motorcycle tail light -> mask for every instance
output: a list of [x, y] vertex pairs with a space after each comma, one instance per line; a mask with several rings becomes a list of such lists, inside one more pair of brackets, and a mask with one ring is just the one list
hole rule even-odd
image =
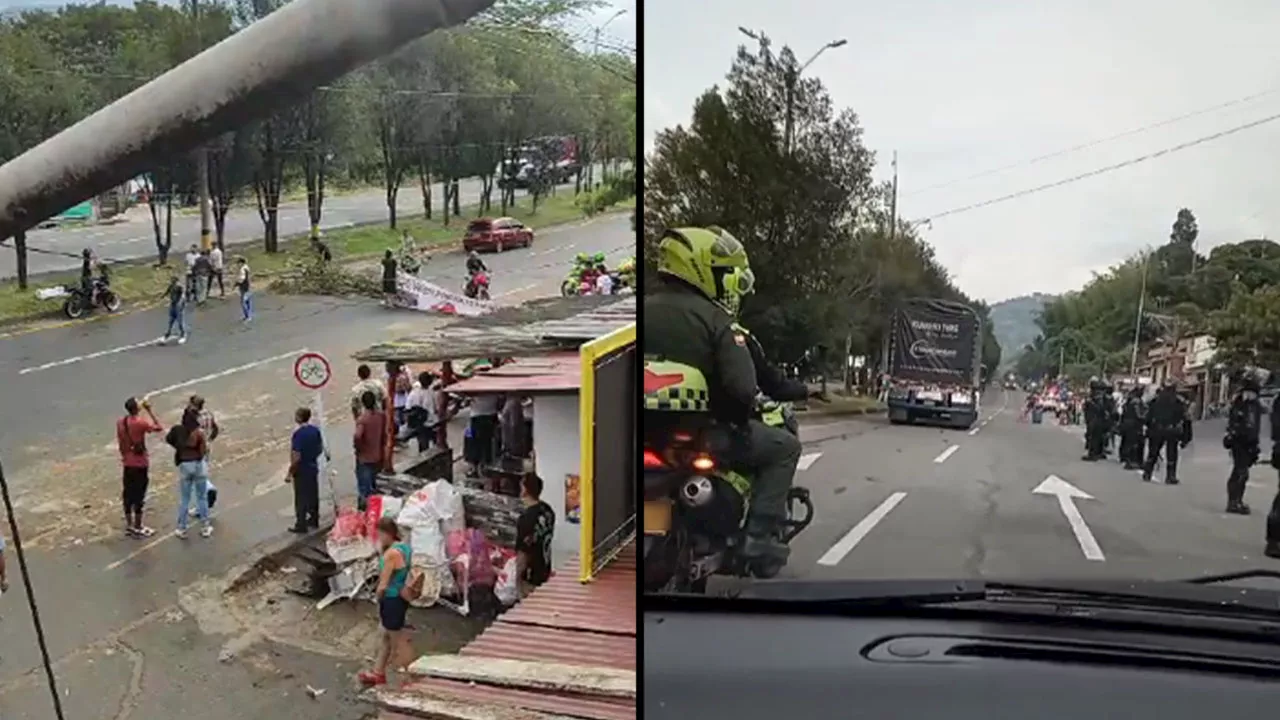
[[703, 455], [694, 458], [691, 464], [694, 469], [704, 473], [714, 468], [714, 462], [710, 457]]
[[649, 449], [645, 449], [643, 453], [643, 465], [644, 469], [664, 469], [668, 466], [657, 453]]

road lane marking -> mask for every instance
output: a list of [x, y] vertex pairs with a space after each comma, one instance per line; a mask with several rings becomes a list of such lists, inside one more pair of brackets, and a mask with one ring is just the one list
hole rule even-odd
[[797, 467], [797, 471], [805, 471], [824, 454], [820, 452], [818, 453], [811, 453], [802, 455], [799, 459]]
[[869, 514], [865, 517], [818, 559], [817, 564], [825, 566], [835, 566], [839, 564], [875, 527], [880, 522], [904, 499], [907, 493], [900, 491], [892, 494]]
[[516, 294], [539, 287], [539, 283], [532, 283], [510, 290], [497, 294], [494, 299], [500, 298]]
[[1103, 552], [1075, 503], [1076, 499], [1093, 500], [1092, 496], [1054, 475], [1050, 475], [1032, 491], [1036, 494], [1052, 495], [1057, 498], [1059, 505], [1071, 528], [1079, 546], [1086, 559], [1093, 561], [1106, 561]]
[[18, 374], [22, 375], [68, 365], [132, 350], [155, 345], [158, 339], [152, 339], [146, 341], [79, 356], [71, 357], [37, 366], [21, 369]]
[[142, 399], [149, 399], [155, 396], [168, 393], [194, 385], [218, 379], [263, 365], [289, 358], [294, 358], [308, 350], [304, 348], [262, 359], [224, 370], [150, 391], [144, 395]]
[[959, 445], [951, 445], [934, 459], [935, 463], [939, 464], [943, 463], [959, 449]]

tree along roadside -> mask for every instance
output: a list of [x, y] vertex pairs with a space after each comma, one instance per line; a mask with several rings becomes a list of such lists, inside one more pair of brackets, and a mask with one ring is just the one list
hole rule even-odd
[[[401, 242], [401, 230], [408, 230], [420, 248], [438, 250], [457, 245], [466, 225], [455, 223], [447, 227], [438, 219], [429, 220], [419, 217], [402, 219], [399, 229], [388, 229], [384, 223], [336, 230], [322, 238], [333, 255], [335, 263], [347, 263], [380, 255], [387, 249], [399, 249]], [[167, 266], [157, 266], [150, 260], [112, 265], [110, 277], [112, 288], [126, 305], [126, 310], [149, 305], [158, 300], [171, 276], [185, 272], [181, 260]], [[308, 235], [304, 233], [282, 242], [280, 253], [266, 253], [261, 246], [246, 246], [228, 250], [227, 265], [239, 254], [245, 257], [261, 287], [287, 270], [305, 265], [314, 255]], [[38, 300], [35, 289], [20, 290], [16, 281], [0, 282], [0, 326], [11, 326], [26, 322], [60, 316], [62, 299]], [[535, 231], [585, 218], [586, 214], [571, 195], [565, 194], [544, 199], [533, 213], [531, 200], [522, 200], [509, 209], [509, 216], [529, 224]], [[40, 283], [40, 287], [49, 287], [78, 282], [78, 272], [53, 274]], [[624, 210], [635, 205], [633, 198], [619, 204], [617, 209]], [[463, 207], [474, 216], [479, 206]]]

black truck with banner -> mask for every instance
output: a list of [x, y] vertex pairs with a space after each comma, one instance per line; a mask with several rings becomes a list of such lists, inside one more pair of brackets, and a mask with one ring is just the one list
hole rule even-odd
[[891, 423], [899, 424], [925, 420], [960, 428], [971, 428], [978, 418], [981, 372], [982, 322], [976, 311], [965, 303], [936, 299], [921, 299], [904, 300], [895, 310], [888, 333], [888, 412]]

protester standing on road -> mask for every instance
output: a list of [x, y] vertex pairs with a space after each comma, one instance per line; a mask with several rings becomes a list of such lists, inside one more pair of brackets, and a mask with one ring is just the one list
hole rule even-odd
[[174, 448], [179, 474], [179, 503], [175, 535], [183, 539], [187, 538], [188, 518], [188, 509], [194, 497], [197, 510], [196, 517], [202, 522], [201, 537], [209, 538], [213, 532], [207, 502], [207, 439], [200, 425], [199, 412], [188, 406], [184, 411], [181, 423], [171, 429], [166, 439]]
[[1249, 515], [1250, 508], [1243, 500], [1252, 466], [1258, 459], [1260, 452], [1260, 426], [1263, 409], [1259, 397], [1261, 383], [1257, 373], [1251, 368], [1245, 368], [1240, 375], [1240, 386], [1230, 404], [1226, 429], [1223, 441], [1223, 447], [1231, 452], [1232, 466], [1227, 482], [1227, 502], [1225, 512], [1232, 514]]
[[224, 257], [223, 250], [216, 243], [209, 252], [209, 256], [211, 272], [206, 293], [207, 295], [211, 295], [212, 285], [215, 280], [219, 286], [220, 297], [225, 297], [224, 278]]
[[171, 276], [169, 284], [165, 292], [169, 304], [168, 325], [161, 342], [167, 342], [170, 338], [176, 325], [179, 333], [178, 344], [185, 344], [187, 337], [187, 331], [184, 314], [185, 313], [186, 293], [176, 274]]
[[378, 396], [371, 391], [366, 391], [361, 395], [362, 412], [356, 420], [353, 439], [356, 463], [356, 476], [358, 495], [358, 506], [361, 511], [365, 509], [368, 498], [376, 493], [376, 477], [383, 464], [386, 415], [378, 407]]
[[[131, 537], [149, 537], [155, 533], [152, 529], [143, 525], [142, 519], [145, 500], [149, 484], [149, 459], [145, 439], [147, 434], [163, 432], [162, 426], [156, 417], [149, 403], [130, 397], [125, 402], [126, 415], [117, 422], [116, 435], [123, 468], [122, 487], [122, 498], [126, 524], [125, 533]], [[147, 417], [140, 416], [140, 410], [145, 410]]]
[[[206, 440], [209, 447], [217, 439], [220, 429], [212, 412], [206, 409], [204, 397], [194, 393], [189, 399], [189, 407], [197, 412], [201, 428], [205, 435]], [[213, 485], [211, 478], [211, 449], [206, 452], [205, 463], [205, 475], [207, 486], [206, 495], [208, 499], [208, 508], [212, 511], [217, 492]], [[197, 511], [193, 506], [189, 512], [194, 516]]]
[[351, 404], [353, 418], [358, 418], [363, 411], [362, 397], [365, 392], [373, 392], [378, 400], [379, 409], [386, 409], [385, 394], [385, 385], [371, 378], [371, 368], [365, 364], [360, 364], [357, 369], [358, 382], [352, 387]]
[[406, 366], [398, 361], [389, 361], [385, 363], [384, 381], [390, 386], [392, 393], [393, 421], [398, 439], [400, 430], [405, 424], [405, 413], [409, 395], [412, 389], [412, 379]]
[[438, 402], [434, 386], [435, 378], [430, 372], [422, 372], [415, 383], [406, 403], [406, 422], [412, 434], [416, 439], [418, 452], [423, 452], [431, 445], [438, 420]]
[[191, 244], [185, 258], [186, 270], [185, 283], [187, 294], [193, 298], [198, 298], [197, 285], [196, 266], [200, 254], [196, 244]]
[[1177, 393], [1176, 382], [1172, 377], [1167, 377], [1149, 406], [1147, 421], [1148, 452], [1143, 471], [1143, 481], [1151, 481], [1155, 465], [1163, 450], [1165, 455], [1166, 467], [1166, 483], [1172, 485], [1178, 484], [1177, 473], [1178, 452], [1180, 447], [1185, 447], [1190, 441], [1189, 424], [1185, 422], [1186, 414], [1183, 402]]
[[291, 439], [291, 459], [287, 480], [293, 484], [295, 522], [290, 531], [296, 533], [304, 533], [319, 526], [319, 457], [325, 453], [322, 435], [318, 427], [309, 423], [312, 415], [310, 408], [302, 407], [295, 411], [296, 428]]
[[1089, 379], [1089, 395], [1085, 403], [1084, 410], [1086, 428], [1085, 435], [1086, 454], [1082, 459], [1086, 461], [1096, 461], [1102, 459], [1105, 455], [1106, 415], [1105, 388], [1097, 377]]
[[393, 305], [397, 294], [397, 262], [391, 250], [387, 248], [382, 263], [382, 288], [384, 295], [384, 304], [389, 307]]
[[200, 251], [196, 258], [193, 270], [193, 296], [197, 304], [202, 305], [208, 298], [212, 275], [212, 262], [209, 256], [209, 251]]
[[250, 270], [245, 257], [241, 256], [237, 258], [238, 274], [236, 285], [239, 295], [243, 318], [244, 323], [249, 323], [252, 319], [252, 296], [250, 280]]

